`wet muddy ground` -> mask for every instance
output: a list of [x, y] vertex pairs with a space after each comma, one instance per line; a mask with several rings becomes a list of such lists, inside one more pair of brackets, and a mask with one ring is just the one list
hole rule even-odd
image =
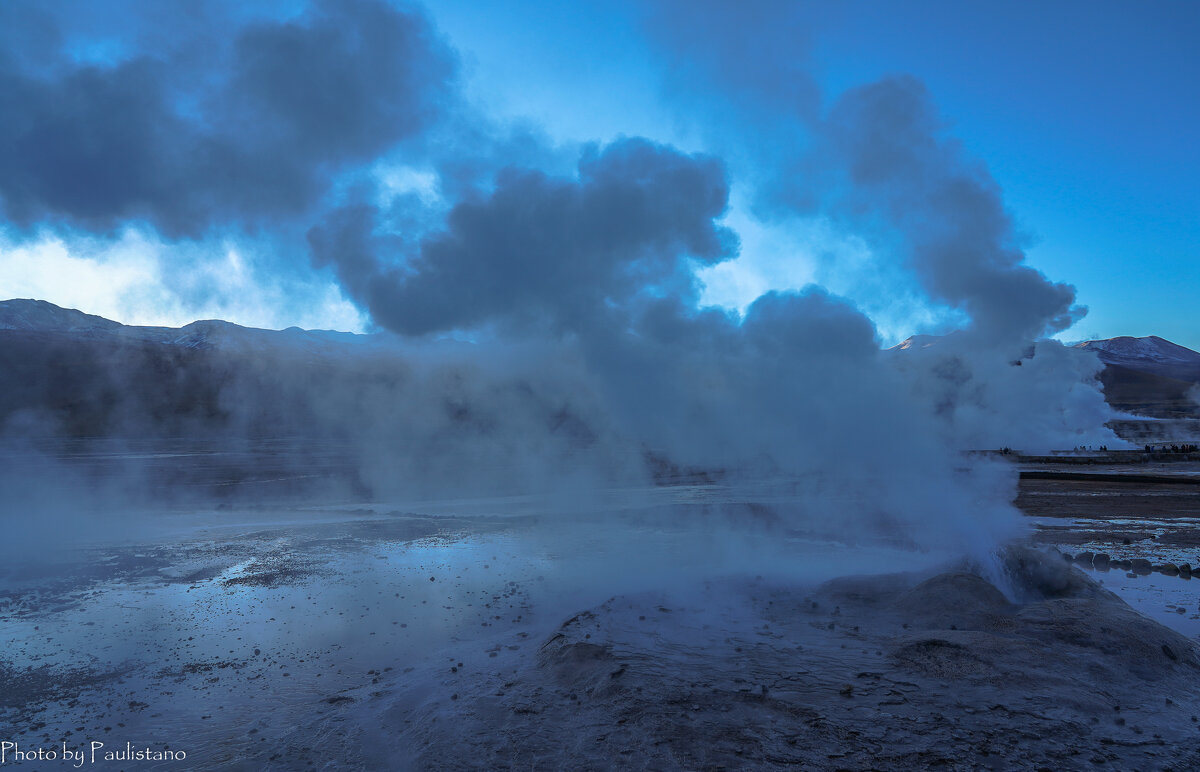
[[1016, 503], [1030, 518], [1035, 527], [1035, 543], [1049, 545], [1072, 557], [1080, 557], [1074, 563], [1142, 613], [1200, 641], [1200, 582], [1193, 580], [1192, 567], [1200, 568], [1200, 462], [1183, 461], [1174, 463], [1067, 465], [1040, 464], [1025, 471]]
[[[1017, 501], [1031, 519], [1031, 542], [1090, 560], [1052, 559], [1045, 570], [1026, 567], [1024, 580], [945, 573], [940, 559], [840, 545], [760, 545], [762, 578], [729, 557], [728, 533], [704, 540], [615, 501], [621, 526], [554, 537], [538, 514], [561, 503], [499, 498], [390, 507], [328, 503], [173, 511], [142, 533], [62, 554], [9, 555], [0, 578], [0, 738], [21, 750], [98, 751], [95, 764], [115, 769], [572, 768], [730, 769], [792, 765], [823, 769], [950, 767], [1188, 769], [1200, 760], [1200, 667], [1192, 643], [1200, 633], [1200, 583], [1152, 568], [1200, 562], [1195, 526], [1200, 514], [1200, 484], [1028, 477]], [[631, 494], [631, 500], [690, 507], [719, 495], [702, 484]], [[125, 748], [186, 753], [185, 760], [121, 760]], [[823, 583], [846, 567], [867, 565], [876, 577]], [[798, 548], [808, 557], [780, 572], [780, 556]], [[1116, 569], [1125, 560], [1147, 560], [1150, 572]], [[17, 768], [67, 768], [61, 759]]]

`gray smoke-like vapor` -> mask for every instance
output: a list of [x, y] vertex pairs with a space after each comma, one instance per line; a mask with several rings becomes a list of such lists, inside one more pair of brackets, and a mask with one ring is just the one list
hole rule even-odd
[[910, 263], [933, 298], [966, 311], [976, 329], [986, 336], [1013, 344], [1065, 330], [1081, 318], [1086, 310], [1074, 305], [1075, 293], [1071, 285], [1050, 282], [1043, 274], [1026, 265], [1010, 216], [1005, 211], [998, 186], [981, 163], [966, 158], [957, 141], [941, 137], [940, 120], [922, 83], [910, 77], [888, 79], [847, 92], [837, 100], [824, 127], [826, 140], [844, 167], [853, 186], [841, 207], [885, 219], [901, 236]]
[[145, 221], [167, 236], [198, 236], [210, 228], [239, 224], [254, 227], [303, 215], [329, 190], [333, 176], [351, 166], [370, 161], [431, 125], [450, 96], [456, 61], [421, 14], [366, 0], [320, 3], [296, 21], [250, 20], [227, 34], [233, 12], [225, 5], [177, 6], [159, 12], [173, 17], [177, 29], [196, 29], [191, 38], [163, 40], [146, 50], [119, 51], [114, 62], [78, 62], [65, 55], [48, 65], [36, 66], [39, 49], [54, 50], [61, 22], [33, 4], [11, 3], [0, 9], [0, 27], [33, 28], [37, 33], [0, 53], [0, 198], [6, 218], [20, 226], [49, 221], [105, 232], [129, 221]]
[[[695, 308], [696, 288], [688, 263], [731, 257], [730, 235], [715, 222], [725, 208], [726, 188], [720, 166], [707, 159], [690, 158], [640, 140], [624, 140], [605, 149], [586, 151], [577, 180], [550, 180], [536, 173], [504, 173], [490, 196], [458, 205], [449, 215], [446, 230], [428, 237], [414, 256], [387, 266], [379, 253], [388, 241], [376, 235], [369, 207], [342, 210], [309, 237], [319, 260], [335, 263], [345, 284], [370, 306], [375, 320], [405, 334], [462, 331], [510, 340], [551, 336], [563, 348], [535, 365], [542, 374], [561, 371], [564, 361], [578, 362], [579, 391], [598, 396], [603, 432], [684, 465], [723, 472], [733, 480], [779, 475], [804, 479], [810, 488], [776, 512], [786, 526], [829, 535], [860, 531], [906, 542], [976, 549], [1013, 527], [1007, 509], [979, 498], [978, 490], [995, 491], [996, 482], [955, 471], [954, 443], [945, 443], [880, 348], [871, 322], [851, 305], [814, 287], [801, 293], [769, 293], [750, 306], [744, 317]], [[946, 527], [938, 512], [976, 512], [967, 528]], [[873, 480], [873, 494], [863, 496], [863, 477]], [[477, 377], [495, 380], [496, 373], [478, 369]], [[926, 525], [941, 521], [936, 538]]]
[[[734, 23], [739, 12], [722, 3], [687, 4], [663, 1], [648, 22], [653, 35], [660, 40], [671, 69], [689, 79], [671, 81], [687, 120], [698, 121], [705, 135], [758, 176], [755, 187], [757, 212], [773, 220], [825, 214], [910, 268], [932, 300], [965, 312], [973, 330], [986, 340], [1019, 347], [1029, 340], [1061, 331], [1082, 318], [1087, 310], [1074, 305], [1074, 287], [1051, 281], [1025, 263], [1020, 241], [997, 184], [981, 161], [969, 157], [951, 136], [923, 84], [911, 76], [890, 77], [828, 98], [829, 108], [822, 113], [820, 93], [804, 66], [813, 11], [799, 5], [751, 4], [762, 19], [756, 24]], [[689, 18], [682, 26], [671, 21]]]
[[694, 299], [694, 280], [687, 258], [706, 264], [732, 255], [737, 238], [713, 221], [726, 207], [727, 187], [721, 165], [713, 159], [691, 157], [644, 140], [624, 140], [602, 149], [587, 147], [579, 163], [577, 180], [551, 178], [535, 170], [504, 170], [489, 197], [461, 202], [448, 214], [446, 229], [426, 239], [412, 257], [393, 264], [370, 242], [375, 223], [370, 208], [359, 206], [333, 212], [328, 223], [311, 231], [309, 237], [318, 264], [334, 264], [344, 285], [365, 303], [378, 323], [406, 335], [470, 328], [497, 321], [537, 323], [560, 329], [579, 329], [589, 317], [648, 293]]
[[[371, 490], [420, 486], [459, 490], [481, 480], [530, 488], [645, 477], [641, 454], [724, 474], [732, 486], [772, 475], [792, 482], [772, 515], [790, 529], [848, 538], [860, 532], [911, 544], [980, 551], [1016, 530], [1010, 470], [963, 460], [959, 451], [1000, 445], [1040, 447], [1109, 439], [1094, 357], [1035, 338], [1064, 329], [1080, 316], [1071, 286], [1054, 283], [1028, 265], [994, 179], [949, 136], [922, 85], [911, 78], [893, 78], [843, 93], [827, 110], [796, 52], [795, 19], [779, 24], [773, 5], [729, 26], [725, 4], [690, 8], [664, 38], [678, 102], [693, 109], [714, 155], [690, 154], [638, 137], [603, 145], [557, 148], [528, 127], [495, 127], [459, 94], [454, 55], [419, 11], [357, 0], [316, 4], [282, 20], [242, 15], [232, 5], [211, 5], [195, 38], [166, 45], [154, 36], [132, 40], [101, 62], [49, 57], [30, 44], [0, 55], [0, 113], [18, 117], [0, 124], [0, 197], [6, 217], [17, 226], [70, 226], [103, 233], [129, 223], [144, 223], [168, 237], [277, 233], [284, 254], [304, 231], [312, 264], [335, 273], [344, 291], [382, 327], [408, 338], [404, 365], [350, 387], [283, 366], [269, 395], [226, 384], [229, 426], [261, 426], [274, 400], [323, 427], [343, 422], [358, 443]], [[748, 184], [762, 216], [780, 221], [819, 214], [867, 240], [877, 254], [910, 270], [931, 300], [965, 313], [970, 330], [924, 352], [882, 352], [873, 322], [852, 303], [817, 287], [765, 294], [740, 315], [699, 306], [696, 269], [736, 257], [738, 237], [722, 220], [734, 184]], [[411, 193], [386, 197], [371, 165], [384, 161], [432, 171], [439, 200], [432, 204]], [[67, 22], [28, 5], [11, 5], [4, 12], [48, 44]]]
[[[1094, 357], [1037, 339], [1066, 329], [1085, 315], [1070, 284], [1054, 282], [1025, 262], [1022, 240], [1002, 199], [1000, 188], [981, 161], [971, 158], [950, 134], [922, 82], [908, 76], [891, 77], [823, 99], [804, 65], [812, 31], [819, 26], [820, 10], [796, 4], [752, 4], [753, 11], [768, 18], [750, 29], [735, 20], [736, 11], [722, 3], [681, 4], [667, 1], [656, 4], [647, 24], [674, 76], [668, 88], [680, 107], [680, 120], [692, 122], [729, 161], [733, 175], [751, 178], [755, 213], [766, 220], [782, 224], [820, 217], [867, 243], [874, 256], [865, 267], [895, 280], [897, 267], [914, 279], [931, 303], [955, 313], [966, 329], [930, 348], [907, 350], [894, 358], [914, 397], [949, 443], [959, 447], [1012, 446], [1039, 449], [1094, 443], [1120, 444], [1102, 425], [1111, 415], [1094, 380], [1101, 365]], [[832, 262], [821, 274], [837, 277], [845, 268]]]

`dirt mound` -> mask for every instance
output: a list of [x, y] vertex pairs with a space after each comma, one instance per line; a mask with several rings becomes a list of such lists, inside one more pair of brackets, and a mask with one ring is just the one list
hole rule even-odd
[[[565, 621], [530, 655], [517, 655], [481, 685], [455, 680], [452, 722], [441, 702], [402, 712], [403, 723], [386, 727], [398, 751], [417, 748], [416, 766], [673, 769], [766, 768], [797, 764], [808, 769], [990, 767], [999, 759], [1012, 768], [1074, 769], [1104, 763], [1120, 768], [1200, 768], [1200, 728], [1189, 717], [1200, 714], [1200, 666], [1193, 643], [1139, 615], [1055, 556], [1014, 549], [1006, 557], [1018, 602], [978, 575], [959, 570], [930, 577], [853, 577], [810, 588], [755, 581], [713, 582], [675, 599], [661, 594], [617, 597]], [[395, 704], [411, 690], [397, 682]]]
[[936, 629], [989, 629], [995, 627], [1000, 619], [1012, 616], [1013, 608], [1002, 592], [986, 580], [974, 574], [962, 572], [952, 572], [935, 576], [921, 583], [898, 598], [894, 605], [895, 609], [904, 614], [913, 626]]

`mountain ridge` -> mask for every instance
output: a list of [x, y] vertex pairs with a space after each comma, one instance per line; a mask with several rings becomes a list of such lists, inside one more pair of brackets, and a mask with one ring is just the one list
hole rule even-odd
[[[122, 432], [139, 435], [205, 436], [222, 431], [238, 431], [254, 436], [313, 434], [340, 436], [351, 429], [332, 419], [359, 404], [385, 413], [406, 409], [400, 400], [380, 404], [378, 394], [405, 381], [407, 350], [400, 340], [386, 333], [359, 334], [292, 328], [273, 330], [247, 327], [220, 320], [201, 320], [179, 327], [130, 326], [43, 301], [21, 299], [0, 301], [0, 435], [5, 426], [45, 427], [45, 431], [72, 436], [107, 436]], [[1099, 377], [1109, 406], [1122, 413], [1157, 418], [1198, 418], [1196, 379], [1181, 379], [1158, 371], [1190, 366], [1193, 356], [1200, 365], [1200, 354], [1159, 338], [1089, 341], [1075, 348], [1093, 353], [1105, 363]], [[517, 395], [557, 426], [559, 406], [539, 396]], [[936, 347], [945, 337], [923, 335], [889, 350], [895, 353]], [[449, 397], [436, 404], [470, 422], [470, 411], [460, 411]], [[358, 425], [368, 424], [376, 418], [360, 414]]]
[[0, 300], [0, 331], [16, 331], [42, 334], [113, 338], [134, 342], [180, 346], [193, 349], [220, 348], [251, 350], [260, 349], [278, 344], [291, 349], [311, 349], [316, 353], [330, 353], [346, 344], [384, 343], [384, 336], [318, 329], [310, 330], [293, 326], [280, 330], [246, 326], [219, 319], [196, 320], [179, 327], [148, 325], [128, 325], [74, 309], [64, 308], [44, 300], [28, 299]]
[[[390, 340], [390, 336], [378, 333], [362, 334], [332, 330], [306, 329], [294, 326], [279, 330], [246, 326], [218, 319], [196, 320], [180, 327], [128, 325], [75, 309], [64, 308], [44, 300], [28, 299], [0, 300], [0, 330], [83, 335], [114, 335], [143, 342], [178, 345], [190, 348], [235, 348], [252, 349], [279, 343], [293, 347], [311, 347], [328, 353], [342, 344], [380, 344]], [[1200, 383], [1200, 353], [1160, 337], [1151, 335], [1142, 337], [1121, 336], [1078, 342], [1071, 347], [1095, 353], [1104, 364], [1179, 381]], [[931, 348], [956, 333], [945, 335], [916, 334], [885, 350], [892, 352]]]
[[1129, 336], [1118, 336], [1112, 338], [1086, 341], [1076, 344], [1074, 348], [1095, 352], [1106, 365], [1114, 365], [1162, 377], [1200, 383], [1200, 353], [1174, 343], [1158, 336], [1133, 337]]

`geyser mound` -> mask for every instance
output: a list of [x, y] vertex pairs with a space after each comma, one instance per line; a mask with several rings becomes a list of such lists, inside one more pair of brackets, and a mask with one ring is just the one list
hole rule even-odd
[[385, 745], [411, 752], [417, 767], [464, 768], [501, 764], [579, 768], [624, 767], [669, 769], [738, 768], [799, 764], [811, 769], [988, 765], [999, 759], [1020, 768], [1069, 768], [1108, 761], [1122, 768], [1195, 767], [1200, 761], [1200, 732], [1191, 717], [1200, 713], [1200, 652], [1188, 639], [1134, 613], [1127, 605], [1054, 555], [1012, 546], [1002, 560], [1021, 598], [1014, 603], [989, 581], [972, 572], [846, 577], [813, 588], [767, 579], [728, 578], [701, 583], [690, 592], [644, 592], [614, 597], [565, 621], [534, 650], [495, 664], [496, 674], [440, 674], [417, 705], [402, 677], [383, 696]]

